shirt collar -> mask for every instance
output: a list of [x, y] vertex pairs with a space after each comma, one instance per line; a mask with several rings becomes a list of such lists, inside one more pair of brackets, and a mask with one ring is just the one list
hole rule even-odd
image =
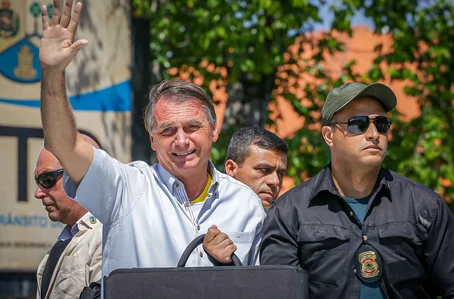
[[[311, 200], [316, 197], [317, 194], [323, 191], [327, 191], [332, 194], [340, 196], [340, 195], [333, 181], [331, 167], [331, 163], [324, 167], [316, 177], [314, 177], [315, 181], [314, 186], [311, 192], [310, 199]], [[383, 188], [387, 191], [390, 199], [391, 199], [391, 194], [390, 190], [389, 181], [393, 179], [390, 174], [387, 170], [382, 167], [380, 170], [378, 178], [373, 190], [372, 194], [375, 194]]]
[[393, 180], [393, 178], [389, 170], [385, 169], [386, 168], [381, 167], [378, 178], [376, 184], [374, 188], [374, 193], [378, 193], [379, 191], [384, 190], [387, 194], [390, 201], [391, 199], [391, 189], [390, 184], [389, 182]]
[[156, 170], [158, 174], [158, 175], [162, 181], [166, 186], [168, 190], [172, 191], [175, 183], [180, 182], [178, 179], [165, 169], [159, 163], [157, 164], [156, 165]]
[[66, 225], [60, 234], [58, 238], [60, 240], [65, 240], [71, 238], [75, 235], [80, 231], [90, 229], [92, 229], [94, 225], [95, 224], [99, 221], [89, 212], [88, 212], [83, 216], [73, 225]]
[[214, 165], [211, 161], [209, 161], [208, 170], [212, 177], [212, 183], [208, 191], [209, 196], [210, 195], [216, 192], [217, 189], [219, 185], [219, 175]]
[[314, 177], [315, 182], [313, 188], [311, 192], [310, 199], [311, 200], [319, 193], [323, 191], [328, 191], [333, 194], [338, 194], [338, 192], [332, 178], [331, 168], [331, 164], [329, 164], [323, 168], [319, 173], [319, 174]]
[[[183, 183], [179, 180], [172, 174], [163, 167], [158, 163], [156, 167], [157, 172], [161, 180], [172, 193], [173, 195], [174, 188], [177, 183], [183, 185]], [[209, 189], [207, 193], [211, 194], [216, 191], [216, 190], [218, 186], [219, 177], [214, 165], [210, 160], [209, 162], [207, 171], [211, 174], [212, 178], [212, 184]]]
[[95, 225], [99, 220], [89, 212], [86, 213], [86, 214], [79, 219], [80, 220], [76, 222], [77, 227], [78, 225], [79, 230], [82, 230], [82, 228], [86, 228], [90, 229], [94, 228]]

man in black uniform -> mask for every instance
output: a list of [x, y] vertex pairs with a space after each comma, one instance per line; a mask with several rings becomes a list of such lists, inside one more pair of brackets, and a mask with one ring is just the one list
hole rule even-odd
[[329, 94], [322, 110], [322, 135], [331, 152], [331, 163], [312, 178], [287, 192], [272, 206], [264, 223], [264, 234], [260, 253], [262, 265], [284, 265], [299, 266], [308, 271], [309, 279], [309, 295], [311, 299], [324, 298], [431, 298], [438, 294], [446, 298], [454, 298], [454, 222], [450, 210], [440, 196], [428, 188], [381, 167], [387, 151], [388, 137], [391, 121], [385, 114], [396, 106], [396, 96], [388, 86], [378, 83], [369, 85], [353, 82], [334, 89]]

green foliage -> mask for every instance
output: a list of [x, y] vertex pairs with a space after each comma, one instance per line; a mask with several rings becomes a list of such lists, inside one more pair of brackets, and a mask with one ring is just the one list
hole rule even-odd
[[[311, 16], [318, 20], [317, 7], [304, 1], [267, 1], [263, 0], [245, 1], [212, 0], [202, 1], [175, 0], [169, 1], [153, 1], [133, 0], [136, 13], [150, 18], [152, 39], [151, 48], [156, 62], [162, 63], [165, 68], [169, 67], [185, 65], [196, 67], [203, 75], [214, 79], [212, 73], [199, 67], [200, 63], [203, 60], [228, 68], [228, 82], [236, 82], [244, 72], [249, 72], [254, 75], [254, 80], [259, 81], [263, 75], [274, 74], [277, 67], [282, 63], [283, 51], [294, 42], [295, 36], [303, 32], [302, 26]], [[149, 9], [155, 5], [156, 9]], [[293, 35], [288, 34], [293, 31]]]
[[[399, 122], [397, 119], [393, 125], [392, 138], [386, 164], [392, 169], [439, 192], [449, 203], [454, 197], [454, 186], [449, 184], [454, 184], [454, 139], [452, 135], [454, 127], [454, 104], [453, 100], [454, 64], [452, 57], [454, 50], [454, 5], [452, 1], [437, 0], [429, 1], [408, 1], [373, 1], [370, 6], [365, 9], [366, 13], [375, 22], [375, 32], [389, 31], [394, 40], [393, 47], [390, 52], [384, 52], [382, 47], [376, 48], [378, 58], [368, 74], [369, 78], [374, 78], [374, 74], [379, 62], [384, 61], [389, 66], [387, 72], [393, 80], [404, 80], [407, 84], [404, 90], [406, 94], [416, 98], [421, 112], [421, 116], [409, 122]], [[398, 13], [383, 13], [384, 10]]]
[[[289, 175], [298, 183], [318, 172], [329, 160], [329, 153], [317, 127], [320, 121], [318, 113], [329, 90], [345, 82], [355, 80], [370, 82], [386, 79], [406, 82], [405, 92], [416, 98], [421, 109], [421, 116], [406, 123], [396, 111], [392, 116], [393, 120], [392, 138], [385, 166], [426, 185], [443, 195], [445, 199], [454, 198], [454, 187], [446, 182], [454, 182], [454, 138], [450, 137], [454, 128], [453, 94], [454, 68], [452, 56], [454, 52], [454, 9], [452, 1], [440, 0], [421, 1], [413, 0], [390, 1], [384, 0], [330, 0], [329, 9], [334, 17], [330, 30], [320, 33], [320, 39], [308, 34], [316, 24], [322, 22], [318, 7], [326, 1], [295, 0], [287, 1], [255, 0], [208, 0], [204, 1], [186, 0], [132, 0], [135, 14], [150, 19], [152, 61], [164, 68], [194, 68], [204, 79], [205, 88], [212, 79], [230, 86], [241, 81], [262, 90], [265, 81], [270, 94], [264, 101], [275, 102], [277, 97], [283, 97], [291, 103], [295, 111], [304, 118], [304, 126], [287, 140], [289, 147]], [[340, 72], [332, 74], [324, 62], [327, 54], [336, 54], [345, 50], [345, 45], [335, 38], [339, 32], [352, 35], [351, 18], [361, 8], [373, 22], [377, 34], [389, 33], [394, 41], [391, 51], [385, 52], [385, 46], [379, 45], [375, 47], [377, 57], [367, 74], [361, 75], [354, 72], [355, 60], [345, 64]], [[212, 160], [222, 169], [227, 147], [231, 134], [243, 124], [235, 123], [225, 127], [213, 151]], [[308, 74], [314, 80], [308, 83], [301, 83], [300, 74]], [[295, 95], [295, 91], [304, 91], [305, 104]], [[304, 45], [312, 50], [310, 59], [303, 55]], [[192, 72], [188, 78], [193, 80], [196, 76]], [[274, 125], [272, 121], [268, 120], [270, 126]]]

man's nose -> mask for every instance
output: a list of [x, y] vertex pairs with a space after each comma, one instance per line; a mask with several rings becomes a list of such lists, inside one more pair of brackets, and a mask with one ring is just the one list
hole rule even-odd
[[379, 138], [379, 134], [374, 122], [370, 122], [369, 126], [365, 134], [366, 134], [367, 141], [368, 140], [377, 140]]
[[185, 130], [180, 129], [176, 132], [175, 137], [175, 138], [177, 146], [178, 146], [182, 147], [186, 145], [188, 140], [187, 139], [187, 134], [183, 131]]
[[268, 185], [273, 186], [278, 186], [280, 181], [279, 178], [279, 176], [276, 171], [274, 171], [268, 175], [266, 181]]
[[35, 194], [35, 198], [39, 199], [43, 199], [41, 198], [45, 197], [45, 193], [44, 193], [39, 185], [36, 187]]

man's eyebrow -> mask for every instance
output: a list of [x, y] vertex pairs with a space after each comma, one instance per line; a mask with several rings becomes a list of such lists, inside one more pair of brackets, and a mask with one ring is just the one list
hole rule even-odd
[[195, 120], [191, 120], [184, 124], [187, 125], [192, 125], [196, 124], [197, 125], [201, 125], [202, 123], [201, 121], [197, 120], [193, 119]]
[[[164, 128], [176, 126], [176, 123], [174, 122], [167, 122], [160, 124], [156, 127], [160, 128]], [[195, 119], [187, 122], [183, 123], [183, 126], [191, 125], [195, 124], [200, 125], [203, 123], [200, 121]]]
[[170, 127], [174, 125], [174, 122], [167, 122], [160, 124], [156, 127], [161, 128], [165, 128]]
[[287, 173], [287, 167], [282, 167], [278, 169], [278, 172]]
[[273, 165], [265, 162], [261, 162], [255, 166], [257, 168], [269, 167], [267, 168], [275, 167]]

